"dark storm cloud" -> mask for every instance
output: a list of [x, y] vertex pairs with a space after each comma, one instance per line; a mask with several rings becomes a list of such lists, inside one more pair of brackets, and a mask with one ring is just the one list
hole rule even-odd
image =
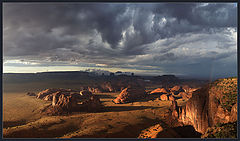
[[[228, 33], [228, 28], [236, 30], [237, 20], [237, 9], [236, 4], [212, 3], [208, 4], [196, 3], [183, 3], [137, 4], [85, 4], [81, 3], [77, 4], [49, 3], [5, 3], [3, 6], [3, 41], [4, 59], [21, 59], [51, 62], [88, 63], [105, 64], [109, 66], [123, 66], [125, 64], [131, 65], [135, 64], [150, 65], [159, 65], [159, 62], [170, 62], [181, 58], [178, 52], [172, 52], [172, 51], [189, 45], [193, 43], [217, 41], [217, 46], [213, 42], [209, 48], [222, 50], [229, 49], [236, 45], [235, 41], [232, 37], [232, 31]], [[214, 34], [223, 32], [226, 36], [219, 34], [215, 36], [205, 36], [205, 34]], [[217, 54], [225, 56], [223, 52], [216, 51], [215, 53], [210, 54], [206, 53], [213, 56]], [[200, 57], [199, 63], [205, 59]], [[140, 57], [142, 54], [145, 58]]]
[[163, 12], [167, 13], [170, 17], [175, 17], [179, 20], [184, 20], [188, 21], [191, 25], [198, 25], [202, 27], [236, 27], [237, 23], [237, 15], [236, 8], [233, 4], [219, 3], [204, 4], [198, 3], [194, 3], [176, 4], [168, 3], [170, 4], [166, 4], [160, 8], [157, 12]]

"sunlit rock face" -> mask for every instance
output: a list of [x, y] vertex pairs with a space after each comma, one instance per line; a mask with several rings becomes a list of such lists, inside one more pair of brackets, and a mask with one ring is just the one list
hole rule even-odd
[[192, 97], [180, 111], [182, 112], [180, 113], [179, 114], [179, 121], [184, 123], [186, 125], [192, 125], [195, 129], [197, 131], [201, 133], [205, 132], [205, 130], [209, 127], [207, 111], [207, 100], [206, 102], [207, 96], [205, 92], [204, 94], [204, 90], [202, 91], [198, 91], [202, 94], [197, 93]]
[[237, 107], [237, 103], [232, 107], [230, 115], [230, 122], [238, 121], [237, 120], [237, 113], [238, 115]]
[[182, 92], [184, 92], [184, 89], [180, 86], [177, 85], [172, 88], [170, 88], [170, 91], [173, 92], [179, 92], [177, 93]]
[[[171, 110], [173, 115], [178, 116], [177, 119], [178, 117], [179, 122], [181, 122], [186, 125], [192, 125], [195, 129], [197, 131], [201, 133], [205, 133], [208, 127], [210, 127], [214, 126], [218, 123], [224, 123], [233, 122], [237, 120], [237, 103], [237, 79], [235, 78], [229, 78], [227, 79], [220, 79], [194, 92], [193, 92], [192, 96], [185, 106]], [[178, 114], [173, 113], [178, 111]], [[177, 106], [172, 106], [175, 107]]]
[[150, 92], [150, 94], [165, 94], [170, 92], [166, 89], [164, 88], [163, 88], [158, 88]]
[[171, 95], [169, 97], [170, 102], [171, 101], [175, 101], [176, 100], [175, 96]]
[[160, 88], [154, 89], [154, 90], [150, 92], [150, 96], [151, 94], [158, 95], [159, 95], [159, 99], [165, 101], [169, 101], [167, 100], [173, 101], [177, 99], [189, 100], [192, 96], [193, 91], [194, 91], [198, 90], [195, 88], [191, 88], [187, 85], [184, 86], [184, 87], [176, 85], [177, 86], [175, 86], [171, 88]]
[[169, 100], [169, 94], [162, 94], [160, 97], [160, 98], [162, 101], [166, 101]]
[[117, 98], [112, 101], [117, 104], [121, 104], [135, 101], [139, 99], [141, 99], [145, 97], [146, 95], [145, 88], [134, 85], [129, 85], [128, 87], [122, 90], [122, 91]]
[[44, 90], [40, 92], [39, 92], [36, 98], [48, 101], [52, 101], [50, 105], [45, 107], [42, 111], [43, 114], [52, 115], [60, 115], [69, 114], [73, 112], [79, 112], [83, 111], [88, 112], [94, 112], [99, 111], [102, 107], [102, 105], [99, 98], [93, 95], [90, 91], [86, 90], [78, 91], [70, 89], [55, 88], [52, 88]]
[[88, 97], [92, 96], [92, 93], [91, 92], [86, 90], [82, 90], [81, 92], [80, 90], [80, 95], [83, 97]]
[[96, 112], [100, 110], [103, 106], [101, 103], [99, 98], [93, 95], [92, 95], [88, 97], [83, 102], [79, 103], [78, 99], [77, 99], [70, 95], [66, 95], [62, 94], [58, 97], [55, 95], [53, 96], [52, 105], [51, 105], [42, 112], [48, 115], [62, 115], [69, 114], [73, 112]]
[[57, 95], [57, 96], [61, 94], [70, 95], [77, 95], [79, 98], [80, 96], [78, 93], [78, 91], [70, 89], [56, 88], [48, 88], [50, 89], [46, 89], [38, 93], [37, 96], [38, 99], [42, 99], [47, 101], [51, 101], [53, 99], [53, 95]]
[[92, 92], [93, 93], [101, 93], [105, 91], [100, 87], [98, 86], [96, 87], [88, 87], [88, 91]]

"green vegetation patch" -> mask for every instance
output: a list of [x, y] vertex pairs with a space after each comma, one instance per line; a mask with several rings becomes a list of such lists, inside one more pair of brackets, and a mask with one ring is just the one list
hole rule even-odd
[[222, 92], [221, 94], [221, 96], [222, 94], [221, 99], [217, 99], [220, 101], [220, 105], [226, 110], [230, 112], [232, 107], [237, 101], [237, 80], [236, 76], [235, 78], [232, 77], [230, 78], [219, 79], [214, 82], [213, 85], [214, 86], [218, 89], [217, 90]]
[[204, 137], [207, 138], [237, 138], [237, 121], [232, 123], [227, 123], [223, 124], [219, 123], [214, 127], [210, 128], [206, 131], [207, 136]]

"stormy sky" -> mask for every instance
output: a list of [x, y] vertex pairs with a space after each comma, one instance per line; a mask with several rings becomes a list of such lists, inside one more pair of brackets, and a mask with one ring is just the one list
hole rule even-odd
[[215, 78], [233, 76], [237, 76], [237, 4], [231, 3], [146, 3], [56, 3], [3, 3], [3, 72], [30, 72], [55, 71], [97, 69], [105, 70], [114, 72], [119, 70], [133, 72], [144, 75], [155, 75], [172, 74], [197, 78], [207, 78], [211, 77]]

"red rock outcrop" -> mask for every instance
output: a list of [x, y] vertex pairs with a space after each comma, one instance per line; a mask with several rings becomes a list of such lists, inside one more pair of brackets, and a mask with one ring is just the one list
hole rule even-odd
[[228, 123], [230, 120], [230, 113], [226, 110], [224, 109], [220, 106], [219, 105], [216, 111], [215, 118], [213, 118], [217, 121], [213, 122], [216, 124], [217, 123]]
[[206, 90], [202, 89], [203, 90], [198, 92], [200, 93], [194, 95], [186, 104], [183, 108], [179, 110], [179, 121], [185, 124], [186, 125], [192, 125], [195, 129], [197, 131], [201, 133], [204, 133], [209, 126], [208, 119], [207, 110], [207, 106], [208, 104], [206, 100], [207, 98]]
[[167, 89], [163, 88], [158, 88], [150, 92], [150, 94], [165, 94], [169, 92]]
[[88, 97], [92, 96], [92, 93], [91, 92], [86, 90], [82, 90], [81, 92], [80, 90], [80, 95], [83, 97]]
[[100, 110], [103, 106], [101, 103], [99, 98], [92, 95], [91, 97], [90, 95], [90, 98], [82, 103], [81, 105], [82, 109], [86, 110], [84, 111], [92, 112], [96, 112]]
[[164, 88], [158, 88], [154, 90], [151, 92], [149, 93], [152, 94], [164, 94], [166, 95], [162, 96], [162, 99], [160, 96], [160, 99], [168, 100], [172, 100], [170, 101], [174, 100], [182, 98], [182, 99], [187, 100], [191, 98], [192, 96], [192, 91], [191, 93], [192, 88], [191, 88], [187, 85], [183, 86], [185, 87], [179, 86], [174, 86], [173, 88], [169, 88], [169, 90]]
[[234, 105], [231, 110], [230, 117], [230, 122], [238, 121], [237, 120], [237, 113], [238, 115], [237, 107], [237, 103], [235, 104]]
[[175, 101], [177, 99], [172, 95], [170, 95], [169, 98], [170, 101]]
[[183, 98], [181, 99], [188, 100], [190, 97], [191, 99], [192, 94], [188, 95], [189, 94], [185, 92], [181, 92], [177, 95], [179, 95]]
[[[237, 120], [237, 108], [236, 104], [232, 106], [231, 103], [236, 103], [237, 81], [235, 77], [235, 79], [231, 78], [227, 79], [221, 79], [214, 82], [194, 92], [193, 92], [192, 96], [187, 102], [185, 106], [179, 108], [178, 113], [179, 117], [178, 118], [179, 122], [181, 122], [185, 125], [192, 125], [195, 129], [197, 132], [204, 133], [208, 129], [206, 128], [214, 126], [218, 123], [225, 123], [232, 122]], [[177, 109], [173, 110], [170, 111], [174, 112], [177, 111]], [[228, 101], [228, 105], [226, 105], [226, 101]], [[176, 112], [171, 114], [176, 115]]]
[[181, 88], [183, 88], [184, 92], [188, 93], [191, 88], [187, 85], [185, 85]]
[[191, 93], [197, 90], [199, 88], [192, 88], [187, 85], [185, 85], [181, 88], [185, 91], [183, 92], [190, 93]]
[[[51, 95], [52, 97], [52, 106], [55, 106], [57, 103], [59, 99], [60, 95], [62, 95], [62, 93], [58, 91], [59, 92], [56, 92]], [[70, 96], [68, 95], [64, 94], [66, 95], [64, 96]]]
[[58, 89], [47, 89], [38, 93], [37, 98], [42, 99], [46, 96], [55, 92], [61, 89], [56, 90]]
[[88, 91], [89, 91], [93, 93], [103, 93], [105, 91], [100, 87], [88, 87]]
[[53, 97], [52, 105], [49, 107], [44, 111], [47, 115], [57, 115], [68, 114], [76, 110], [77, 110], [78, 106], [77, 104], [77, 100], [73, 98], [71, 97], [73, 96], [67, 96], [63, 94], [62, 94], [57, 98], [55, 94]]
[[190, 88], [188, 92], [191, 93], [199, 89], [197, 88]]
[[80, 111], [89, 112], [95, 112], [100, 110], [103, 106], [101, 103], [99, 98], [93, 95], [89, 96], [89, 98], [79, 104], [78, 103], [79, 101], [71, 95], [66, 95], [59, 93], [55, 93], [53, 96], [52, 104], [50, 106], [43, 110], [44, 113], [48, 115], [60, 115], [69, 114], [73, 112], [82, 112]]
[[51, 105], [48, 106], [43, 109], [42, 112], [48, 115], [59, 115], [68, 114], [72, 112], [76, 112], [85, 111], [89, 112], [90, 111], [98, 111], [102, 106], [100, 101], [99, 98], [93, 95], [92, 94], [92, 93], [86, 90], [85, 90], [78, 92], [75, 91], [70, 89], [47, 89], [39, 93], [37, 98], [41, 98], [40, 99], [52, 101]]
[[52, 101], [52, 95], [45, 95], [47, 96], [43, 97], [43, 100], [50, 101]]
[[170, 105], [170, 110], [172, 114], [171, 117], [172, 115], [173, 119], [178, 119], [179, 117], [179, 107], [177, 103], [177, 101], [173, 100], [171, 106]]
[[36, 96], [36, 94], [32, 92], [28, 92], [27, 95], [30, 96]]
[[144, 88], [135, 86], [129, 86], [123, 90], [122, 91], [117, 98], [112, 101], [116, 104], [121, 104], [135, 101], [142, 98], [146, 96], [146, 93]]
[[69, 89], [64, 89], [60, 88], [56, 89], [57, 88], [50, 88], [52, 89], [47, 89], [38, 93], [37, 98], [48, 101], [52, 101], [53, 100], [53, 96], [56, 95], [57, 95], [58, 98], [59, 96], [59, 95], [63, 94], [67, 96], [71, 96], [70, 95], [74, 98], [79, 99], [83, 97], [75, 90]]
[[25, 95], [32, 96], [37, 96], [35, 93], [29, 92]]
[[160, 96], [160, 100], [165, 101], [169, 100], [169, 95], [167, 94], [163, 94]]
[[[38, 93], [37, 98], [40, 99], [52, 99], [52, 95], [57, 92], [65, 93], [66, 94], [70, 94], [70, 92], [75, 92], [75, 91], [70, 89], [56, 88], [49, 88], [51, 89], [47, 89], [42, 91]], [[50, 95], [51, 98], [45, 98], [46, 96]]]
[[183, 90], [182, 86], [175, 86], [172, 88], [170, 88], [170, 91], [175, 92], [184, 92], [184, 88]]
[[104, 82], [101, 86], [105, 92], [116, 92], [119, 88], [115, 85], [114, 85], [113, 81], [112, 83], [110, 82]]

